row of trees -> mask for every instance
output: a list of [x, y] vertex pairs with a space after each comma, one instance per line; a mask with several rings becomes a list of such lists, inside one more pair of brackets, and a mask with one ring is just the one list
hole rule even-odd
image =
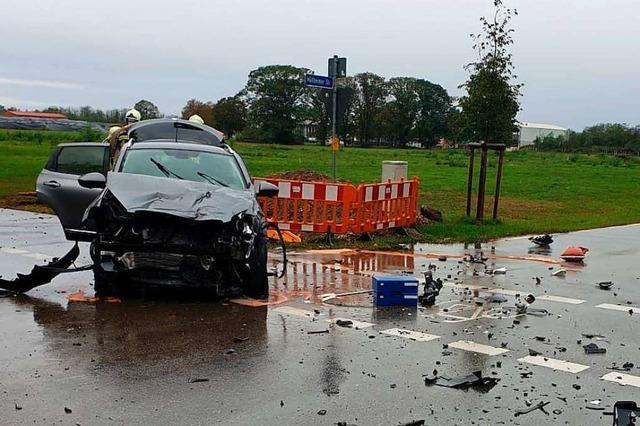
[[[450, 134], [449, 120], [455, 110], [452, 106], [452, 100], [444, 88], [426, 80], [407, 77], [397, 77], [387, 80], [376, 74], [368, 72], [339, 80], [336, 125], [338, 133], [343, 140], [365, 146], [382, 143], [403, 146], [410, 142], [416, 142], [428, 146], [434, 145], [437, 140]], [[305, 87], [303, 83], [304, 74], [313, 73], [309, 69], [285, 65], [273, 65], [258, 68], [250, 73], [246, 86], [237, 96], [246, 103], [248, 110], [247, 128], [241, 135], [249, 139], [287, 143], [295, 143], [302, 140], [302, 125], [314, 128], [314, 137], [322, 142], [329, 137], [331, 122], [332, 100], [330, 91]]]
[[[74, 107], [49, 106], [49, 107], [37, 111], [42, 112], [57, 112], [65, 114], [70, 120], [78, 120], [90, 122], [115, 124], [125, 122], [125, 115], [129, 108], [119, 108], [104, 110], [94, 108], [90, 106]], [[148, 119], [159, 118], [163, 116], [160, 112], [157, 106], [148, 100], [142, 99], [135, 104], [134, 108], [140, 112], [143, 119]]]
[[629, 153], [640, 154], [640, 125], [633, 127], [623, 124], [599, 124], [594, 126], [585, 128], [582, 132], [575, 132], [571, 131], [565, 136], [549, 136], [537, 139], [535, 143], [535, 147], [540, 150], [574, 152], [625, 152]]

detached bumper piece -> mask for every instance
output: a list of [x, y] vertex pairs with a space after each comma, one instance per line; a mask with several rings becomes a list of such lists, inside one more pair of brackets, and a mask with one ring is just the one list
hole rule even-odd
[[8, 280], [0, 279], [0, 288], [14, 293], [25, 293], [36, 287], [50, 282], [54, 278], [72, 265], [79, 255], [79, 248], [77, 244], [66, 254], [60, 258], [55, 258], [45, 266], [35, 265], [29, 274], [17, 274], [17, 278], [13, 280]]

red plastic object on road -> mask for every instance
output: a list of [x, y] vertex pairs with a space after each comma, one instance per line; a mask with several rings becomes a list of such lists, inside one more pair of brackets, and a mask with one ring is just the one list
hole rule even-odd
[[573, 262], [581, 262], [585, 259], [586, 254], [589, 250], [588, 248], [577, 246], [569, 246], [560, 256], [563, 260]]

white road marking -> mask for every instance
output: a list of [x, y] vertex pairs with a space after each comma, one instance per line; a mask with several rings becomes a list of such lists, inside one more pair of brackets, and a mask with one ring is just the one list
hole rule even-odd
[[306, 310], [296, 308], [288, 306], [281, 306], [273, 309], [273, 311], [284, 314], [302, 317], [311, 318], [314, 316], [314, 312]]
[[626, 312], [628, 313], [631, 310], [634, 314], [636, 313], [640, 313], [640, 308], [628, 305], [618, 305], [610, 304], [604, 303], [606, 304], [601, 304], [596, 306], [597, 308]]
[[25, 257], [32, 258], [38, 260], [45, 261], [49, 261], [54, 257], [40, 253], [28, 253], [23, 255]]
[[518, 359], [518, 362], [531, 364], [544, 367], [550, 368], [554, 370], [562, 371], [572, 373], [578, 373], [585, 370], [589, 368], [589, 366], [582, 365], [561, 360], [540, 356], [534, 356], [528, 355], [528, 356]]
[[640, 377], [627, 374], [619, 372], [609, 372], [600, 379], [613, 382], [618, 383], [622, 385], [628, 385], [636, 387], [640, 387]]
[[[513, 296], [526, 294], [526, 291], [500, 288], [489, 288], [476, 285], [470, 285], [445, 282], [444, 285], [450, 287], [461, 289], [478, 290], [485, 293], [489, 293]], [[545, 294], [536, 297], [538, 300], [578, 305], [577, 304], [585, 303], [585, 300], [580, 299], [576, 299], [559, 296]]]
[[439, 339], [440, 336], [429, 334], [411, 330], [396, 328], [384, 330], [380, 333], [394, 336], [401, 337], [416, 341], [423, 342], [427, 342], [433, 340]]
[[547, 301], [554, 302], [562, 303], [571, 304], [575, 305], [585, 303], [585, 300], [580, 299], [576, 299], [559, 296], [549, 295], [545, 294], [545, 295], [536, 296], [537, 300]]
[[359, 321], [351, 319], [345, 318], [335, 318], [333, 319], [328, 319], [327, 322], [332, 323], [334, 323], [339, 320], [347, 321], [351, 321], [352, 322], [352, 326], [348, 328], [361, 329], [371, 327], [375, 325], [375, 324], [367, 322]]
[[8, 247], [4, 247], [0, 248], [0, 253], [12, 254], [16, 254], [21, 255], [28, 254], [29, 252], [25, 250], [21, 249], [12, 248]]
[[510, 351], [508, 349], [500, 348], [495, 347], [487, 345], [479, 344], [472, 341], [465, 341], [461, 340], [456, 342], [450, 343], [448, 346], [451, 348], [461, 349], [462, 350], [479, 353], [491, 356], [497, 355], [505, 353]]

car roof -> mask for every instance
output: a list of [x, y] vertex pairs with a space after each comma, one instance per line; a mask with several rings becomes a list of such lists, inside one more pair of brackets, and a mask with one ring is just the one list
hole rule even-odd
[[148, 149], [168, 149], [185, 150], [209, 152], [226, 155], [233, 155], [229, 150], [225, 149], [226, 144], [215, 146], [196, 143], [184, 142], [176, 142], [173, 140], [155, 140], [153, 141], [146, 141], [142, 143], [131, 144], [128, 148], [129, 150]]
[[63, 143], [56, 145], [59, 147], [64, 147], [83, 146], [108, 146], [109, 144], [105, 142], [74, 142], [72, 143]]
[[134, 124], [128, 129], [128, 135], [130, 139], [137, 143], [150, 141], [159, 139], [172, 138], [175, 136], [175, 140], [181, 140], [214, 145], [220, 145], [224, 137], [222, 132], [207, 125], [197, 123], [187, 120], [175, 118], [162, 118], [156, 119], [144, 120]]

